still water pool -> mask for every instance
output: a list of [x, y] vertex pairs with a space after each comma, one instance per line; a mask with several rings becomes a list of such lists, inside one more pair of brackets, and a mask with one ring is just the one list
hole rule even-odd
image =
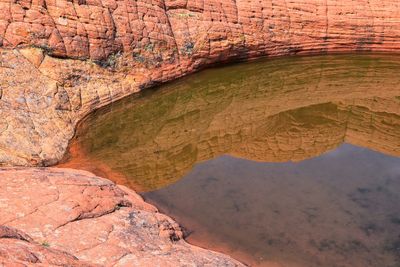
[[136, 189], [149, 201], [174, 218], [186, 228], [188, 242], [227, 253], [251, 265], [260, 266], [309, 267], [319, 266], [386, 267], [400, 267], [400, 57], [384, 55], [337, 55], [332, 56], [298, 57], [260, 61], [207, 70], [153, 90], [147, 90], [94, 112], [81, 122], [63, 165], [89, 170]]

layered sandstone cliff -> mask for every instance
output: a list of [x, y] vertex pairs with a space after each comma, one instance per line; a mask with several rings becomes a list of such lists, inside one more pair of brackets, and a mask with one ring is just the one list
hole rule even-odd
[[105, 1], [87, 0], [71, 1], [23, 0], [19, 1], [1, 0], [0, 5], [0, 115], [3, 119], [0, 123], [0, 165], [47, 165], [56, 163], [62, 156], [73, 133], [76, 122], [90, 111], [148, 86], [176, 78], [214, 63], [237, 59], [244, 59], [267, 56], [354, 51], [379, 51], [392, 52], [398, 50], [400, 37], [400, 8], [396, 0], [378, 1], [320, 1], [316, 0], [298, 1], [249, 1], [179, 0], [133, 1]]
[[348, 2], [337, 0], [326, 1], [314, 0], [299, 1], [263, 0], [218, 1], [214, 0], [156, 0], [152, 1], [88, 0], [71, 1], [35, 0], [24, 0], [18, 1], [2, 0], [0, 7], [0, 26], [1, 46], [8, 48], [27, 46], [42, 47], [49, 55], [65, 58], [90, 59], [105, 63], [110, 57], [120, 55], [135, 59], [150, 66], [180, 65], [178, 72], [186, 73], [188, 68], [195, 68], [200, 64], [232, 57], [252, 57], [262, 55], [272, 55], [314, 51], [319, 52], [338, 50], [371, 50], [390, 51], [398, 48], [399, 26], [398, 28], [399, 11], [398, 2], [394, 0], [379, 1], [375, 0], [360, 0]]

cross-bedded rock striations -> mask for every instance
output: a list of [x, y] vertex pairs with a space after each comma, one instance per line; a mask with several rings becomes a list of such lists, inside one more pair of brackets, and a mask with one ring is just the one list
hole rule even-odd
[[63, 0], [0, 0], [0, 116], [5, 119], [0, 122], [0, 165], [47, 165], [56, 163], [62, 156], [79, 120], [90, 111], [151, 85], [176, 78], [214, 63], [230, 60], [282, 55], [358, 51], [398, 51], [400, 39], [400, 5], [396, 0], [321, 1], [245, 0], [227, 1], [205, 0], [156, 0], [152, 1], [76, 0], [71, 1]]
[[[132, 1], [110, 0], [60, 0], [2, 0], [0, 6], [0, 29], [1, 43], [4, 47], [13, 48], [26, 45], [31, 45], [43, 48], [48, 53], [55, 56], [82, 59], [89, 59], [103, 61], [113, 55], [123, 52], [139, 58], [143, 56], [148, 63], [165, 65], [177, 63], [181, 58], [199, 64], [231, 57], [286, 54], [306, 51], [359, 50], [387, 50], [397, 49], [399, 32], [398, 22], [400, 15], [398, 2], [394, 0], [379, 1], [371, 0], [344, 1], [338, 0], [310, 0], [296, 1], [274, 0], [228, 0], [224, 1], [210, 0], [158, 0], [150, 1], [142, 0]], [[182, 67], [183, 72], [188, 71]]]

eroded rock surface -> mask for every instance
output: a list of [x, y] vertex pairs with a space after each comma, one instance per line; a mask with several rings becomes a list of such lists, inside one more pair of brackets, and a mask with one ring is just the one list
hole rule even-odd
[[170, 218], [157, 212], [156, 208], [146, 203], [134, 192], [122, 186], [118, 186], [107, 180], [95, 176], [87, 172], [68, 169], [26, 169], [4, 168], [0, 170], [0, 265], [9, 266], [27, 265], [36, 263], [45, 265], [91, 266], [240, 266], [241, 264], [227, 256], [189, 245], [183, 239], [183, 233], [179, 226]]
[[53, 1], [49, 0], [35, 1], [20, 1], [2, 0], [0, 7], [1, 16], [0, 23], [0, 44], [5, 47], [13, 48], [18, 46], [31, 45], [43, 48], [48, 54], [61, 57], [107, 61], [109, 57], [121, 52], [128, 52], [141, 58], [143, 52], [151, 57], [142, 59], [147, 63], [155, 65], [164, 61], [178, 61], [188, 55], [192, 56], [191, 62], [221, 59], [221, 54], [226, 58], [239, 55], [252, 56], [263, 54], [280, 54], [338, 49], [371, 49], [390, 50], [397, 47], [399, 30], [397, 22], [399, 18], [398, 2], [394, 0], [381, 1], [375, 0], [363, 0], [344, 2], [339, 0], [327, 1], [310, 0], [304, 1], [286, 1], [280, 0], [264, 1], [252, 0], [248, 1], [184, 0], [158, 0], [149, 2], [142, 0], [130, 2], [116, 0], [106, 1], [81, 0], [77, 1]]
[[400, 8], [396, 0], [319, 1], [247, 0], [234, 1], [196, 0], [117, 1], [113, 0], [97, 1], [93, 0], [55, 1], [48, 0], [26, 1], [0, 0], [0, 115], [3, 119], [0, 123], [0, 165], [53, 165], [61, 158], [78, 120], [95, 109], [146, 87], [176, 78], [217, 62], [266, 56], [355, 51], [398, 51], [400, 39]]
[[[398, 47], [399, 26], [397, 22], [400, 15], [397, 1], [358, 0], [349, 2], [338, 0], [329, 1], [309, 0], [305, 1], [257, 0], [222, 1], [210, 0], [189, 0], [121, 1], [117, 0], [103, 1], [86, 0], [72, 1], [33, 0], [20, 1], [2, 0], [0, 7], [0, 26], [1, 46], [12, 48], [31, 45], [43, 48], [47, 53], [53, 56], [104, 61], [103, 64], [112, 63], [110, 57], [123, 53], [129, 53], [138, 60], [153, 65], [173, 64], [183, 59], [196, 64], [232, 57], [241, 56], [272, 55], [312, 51], [347, 50], [351, 49], [364, 50], [376, 49], [383, 50], [390, 50]], [[180, 71], [187, 71], [185, 67], [192, 64], [185, 64]]]
[[[400, 39], [400, 8], [396, 0], [320, 1], [247, 0], [227, 1], [205, 0], [140, 0], [136, 1], [92, 0], [0, 0], [0, 166], [19, 165], [50, 165], [59, 161], [66, 150], [68, 142], [73, 136], [76, 123], [91, 111], [147, 87], [177, 78], [217, 62], [266, 56], [356, 51], [376, 51], [389, 52], [398, 51]], [[208, 265], [217, 266], [238, 264], [229, 258], [190, 246], [182, 241], [180, 232], [172, 221], [145, 204], [133, 193], [86, 173], [65, 170], [39, 169], [7, 169], [0, 172], [0, 224], [23, 232], [32, 238], [33, 242], [14, 238], [1, 238], [0, 243], [24, 251], [24, 255], [14, 255], [20, 262], [41, 261], [44, 265], [57, 264], [50, 259], [61, 250], [74, 265], [76, 260], [105, 265]], [[37, 244], [49, 244], [51, 251]]]
[[40, 264], [43, 266], [92, 266], [92, 265], [79, 260], [70, 254], [59, 250], [48, 248], [46, 244], [40, 244], [36, 242], [28, 235], [14, 228], [4, 226], [0, 226], [0, 266], [23, 266]]

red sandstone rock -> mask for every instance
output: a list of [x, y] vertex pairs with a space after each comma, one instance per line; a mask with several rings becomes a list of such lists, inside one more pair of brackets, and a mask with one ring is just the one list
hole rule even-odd
[[48, 248], [46, 243], [40, 244], [36, 242], [26, 234], [14, 228], [4, 226], [0, 226], [0, 266], [23, 266], [35, 264], [39, 264], [43, 266], [92, 266], [92, 265], [78, 260], [77, 258], [65, 252], [54, 249]]
[[[78, 121], [89, 112], [148, 86], [174, 79], [216, 62], [265, 56], [353, 51], [398, 51], [400, 39], [400, 8], [395, 0], [322, 1], [312, 0], [291, 2], [280, 0], [273, 1], [157, 0], [153, 1], [87, 0], [16, 0], [0, 0], [0, 165], [47, 165], [56, 163], [64, 153]], [[8, 225], [0, 230], [0, 265], [21, 266], [35, 262], [48, 266], [57, 264], [80, 265], [82, 260], [103, 265], [127, 266], [182, 265], [234, 265], [238, 263], [226, 257], [188, 245], [181, 239], [182, 233], [173, 221], [142, 201], [137, 194], [87, 173], [63, 170], [25, 169], [9, 169], [0, 171], [0, 225]], [[39, 244], [50, 244], [49, 249]]]
[[[0, 5], [0, 27], [1, 45], [10, 48], [32, 45], [44, 48], [49, 54], [62, 57], [102, 60], [118, 52], [142, 54], [149, 65], [157, 65], [157, 58], [162, 57], [162, 65], [169, 61], [173, 64], [177, 61], [188, 60], [196, 64], [234, 57], [248, 57], [306, 52], [318, 52], [352, 50], [375, 50], [390, 51], [398, 48], [399, 27], [397, 22], [399, 18], [399, 9], [396, 0], [376, 1], [359, 0], [350, 2], [341, 0], [325, 1], [310, 0], [288, 2], [283, 0], [267, 1], [254, 1], [176, 0], [136, 1], [132, 2], [79, 0], [75, 1], [21, 1], [1, 0]], [[188, 64], [181, 69], [186, 73]]]
[[241, 266], [240, 263], [224, 255], [189, 245], [182, 239], [183, 235], [178, 225], [170, 218], [160, 213], [152, 206], [146, 203], [133, 191], [116, 185], [109, 181], [95, 176], [87, 172], [64, 169], [19, 169], [9, 168], [0, 170], [0, 250], [0, 265], [11, 266], [18, 263], [25, 264], [41, 263], [46, 266], [52, 265], [83, 266], [91, 265], [112, 266]]
[[89, 112], [148, 86], [180, 77], [216, 62], [265, 56], [356, 51], [398, 51], [400, 39], [400, 9], [395, 0], [320, 1], [314, 0], [288, 2], [280, 0], [268, 1], [163, 0], [149, 1], [142, 0], [130, 2], [110, 0], [38, 1], [24, 0], [18, 1], [0, 0], [0, 115], [3, 119], [0, 123], [0, 165], [48, 165], [56, 163], [64, 154], [68, 140], [72, 137], [76, 123]]
[[[153, 1], [87, 0], [16, 0], [0, 0], [0, 165], [47, 165], [56, 163], [63, 155], [77, 123], [88, 112], [146, 87], [180, 77], [213, 63], [229, 60], [281, 55], [354, 51], [398, 51], [400, 39], [400, 8], [395, 0], [322, 1], [312, 0], [291, 2], [280, 0], [273, 1], [157, 0]], [[134, 193], [87, 173], [66, 170], [20, 169], [8, 169], [0, 171], [0, 224], [9, 226], [1, 228], [0, 247], [0, 264], [14, 266], [39, 262], [46, 266], [53, 264], [79, 265], [82, 260], [103, 265], [127, 266], [182, 265], [234, 265], [238, 263], [226, 257], [188, 245], [181, 239], [182, 233], [171, 219], [155, 212], [154, 208], [146, 204]], [[42, 247], [41, 243], [50, 244], [50, 248]]]

